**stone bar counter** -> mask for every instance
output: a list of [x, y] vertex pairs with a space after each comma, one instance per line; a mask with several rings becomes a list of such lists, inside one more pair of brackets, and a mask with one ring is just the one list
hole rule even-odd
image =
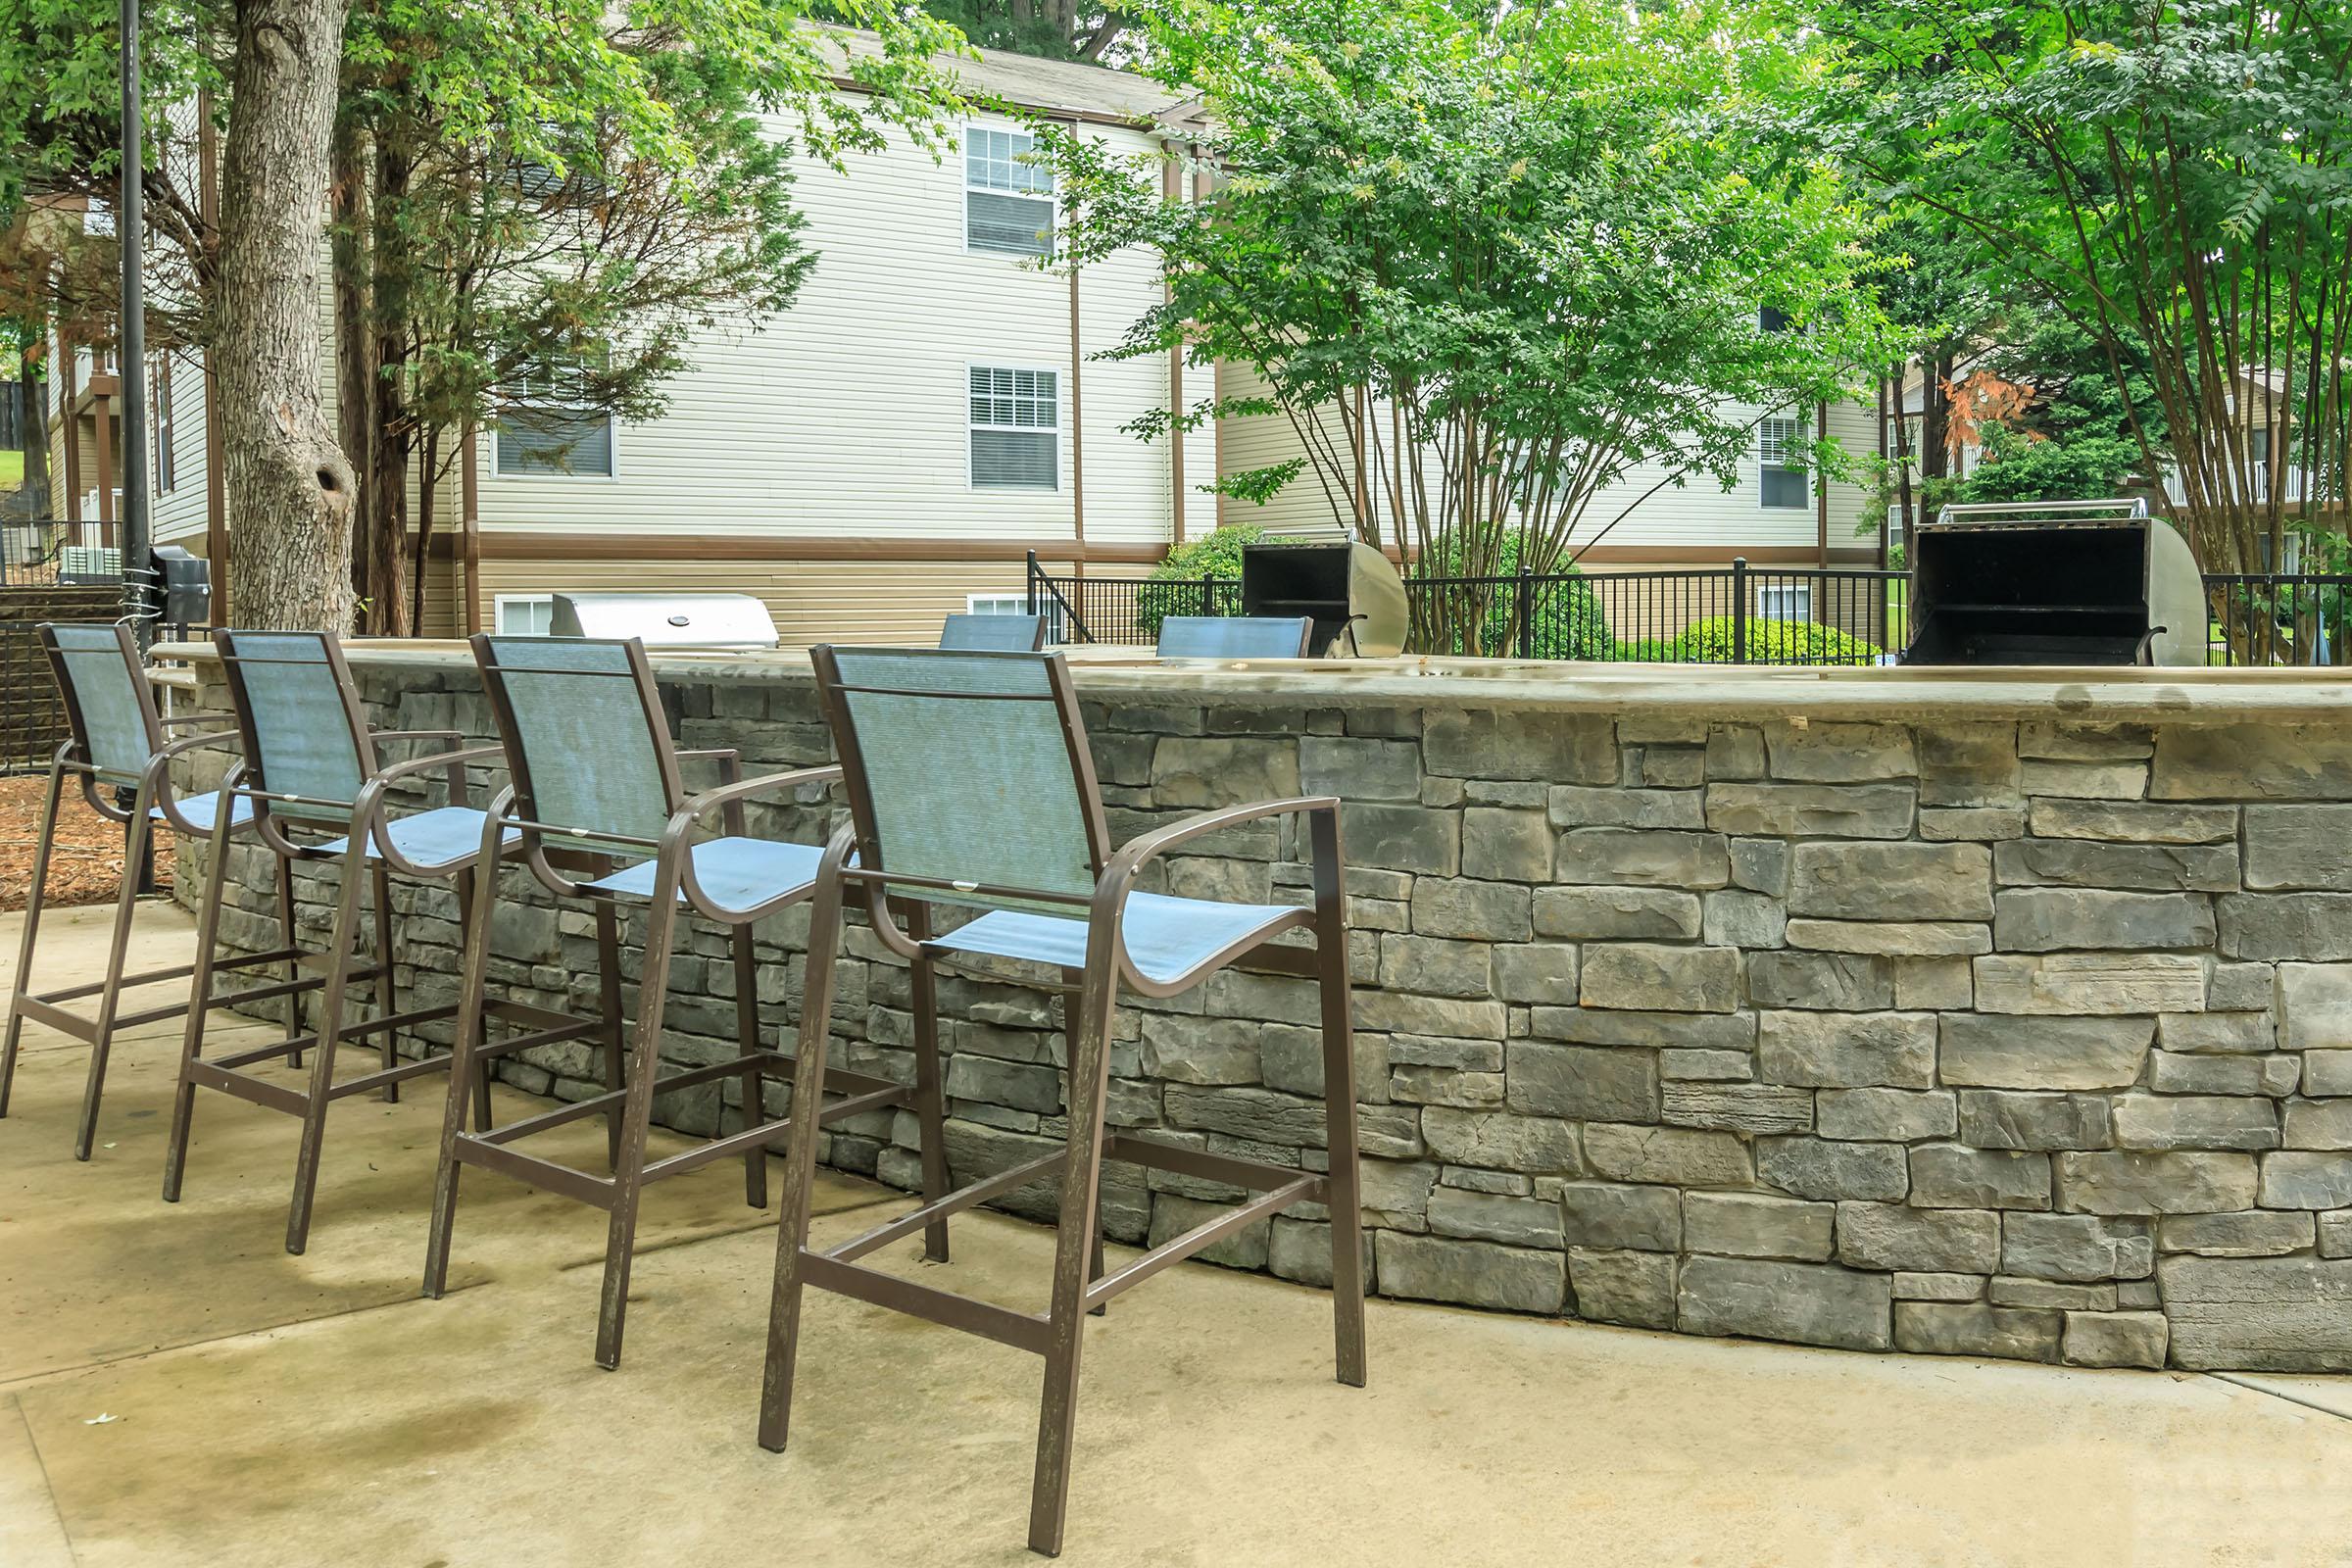
[[[1202, 808], [1307, 791], [1345, 800], [1366, 1211], [1374, 1287], [1384, 1295], [1706, 1335], [2113, 1366], [2352, 1369], [2352, 687], [2301, 672], [1720, 669], [1422, 660], [1174, 665], [1082, 650], [1072, 658], [1116, 840]], [[1120, 1012], [1108, 1115], [1123, 1130], [1313, 1167], [1324, 1157], [1312, 984], [1233, 970], [1170, 1004], [1134, 1002]], [[1014, 984], [943, 983], [951, 1163], [960, 1184], [1045, 1151], [1063, 1130], [1057, 1004]], [[737, 746], [754, 773], [829, 759], [803, 656], [658, 657], [657, 670], [684, 746]], [[594, 1005], [591, 924], [510, 872], [494, 936], [493, 983], [552, 1004]], [[462, 644], [351, 645], [363, 690], [386, 726], [492, 732]], [[852, 1067], [911, 1078], [906, 974], [853, 931], [834, 1022]], [[1257, 901], [1307, 898], [1302, 847], [1256, 823], [1166, 865], [1169, 892]], [[733, 1028], [732, 972], [714, 933], [696, 932], [673, 972], [672, 1055], [710, 1060]], [[1224, 1192], [1116, 1166], [1106, 1172], [1105, 1227], [1128, 1242], [1182, 1233]], [[1214, 1261], [1312, 1282], [1328, 1276], [1328, 1229], [1309, 1208], [1222, 1243]], [[450, 991], [458, 955], [447, 893], [402, 889], [401, 983]], [[905, 1188], [918, 1184], [912, 1120], [883, 1112], [830, 1134], [828, 1162]], [[799, 910], [761, 930], [760, 1016], [790, 1046], [807, 916]], [[563, 1045], [503, 1068], [522, 1090], [576, 1099], [601, 1087], [587, 1052]], [[835, 808], [820, 797], [756, 817], [753, 829], [820, 843]], [[733, 1082], [664, 1100], [663, 1120], [708, 1133]], [[257, 860], [237, 939], [268, 941]], [[1032, 1187], [1004, 1206], [1050, 1219], [1052, 1193]], [[213, 707], [217, 671], [187, 649]]]

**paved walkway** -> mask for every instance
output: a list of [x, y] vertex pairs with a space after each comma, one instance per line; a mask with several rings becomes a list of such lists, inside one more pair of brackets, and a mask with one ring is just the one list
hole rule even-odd
[[[294, 1124], [218, 1094], [202, 1100], [184, 1202], [157, 1200], [175, 1034], [146, 1029], [120, 1045], [96, 1159], [77, 1166], [69, 1150], [85, 1058], [80, 1046], [31, 1028], [13, 1113], [0, 1127], [0, 1565], [488, 1568], [758, 1561], [803, 1568], [1020, 1564], [1039, 1363], [1020, 1353], [821, 1294], [809, 1298], [793, 1452], [770, 1456], [752, 1441], [773, 1233], [725, 1162], [654, 1191], [623, 1369], [606, 1374], [590, 1360], [603, 1231], [593, 1212], [471, 1172], [451, 1298], [416, 1298], [439, 1081], [394, 1106], [357, 1100], [336, 1108], [308, 1255], [279, 1250]], [[1067, 1561], [1076, 1565], [1478, 1565], [2320, 1564], [2352, 1561], [2352, 1380], [2230, 1379], [1813, 1351], [1374, 1302], [1368, 1390], [1330, 1381], [1328, 1300], [1311, 1291], [1196, 1263], [1170, 1271], [1091, 1323]], [[1049, 1238], [1036, 1226], [985, 1214], [956, 1221], [956, 1284], [1012, 1303], [1042, 1302]], [[839, 1178], [820, 1193], [824, 1231], [858, 1229], [893, 1194]], [[65, 967], [94, 964], [104, 916], [80, 910], [56, 927]], [[153, 952], [185, 950], [186, 922], [152, 909]], [[0, 918], [0, 964], [13, 965], [17, 925]]]

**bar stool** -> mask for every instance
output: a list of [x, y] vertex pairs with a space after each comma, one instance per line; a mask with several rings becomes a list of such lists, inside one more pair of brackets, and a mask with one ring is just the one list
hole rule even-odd
[[[500, 759], [497, 746], [460, 749], [456, 732], [374, 730], [368, 725], [337, 638], [325, 633], [222, 629], [214, 634], [244, 746], [243, 775], [230, 778], [221, 795], [250, 809], [252, 830], [287, 877], [294, 862], [334, 863], [338, 891], [327, 949], [318, 959], [325, 971], [318, 1030], [280, 1043], [204, 1057], [205, 1004], [210, 1003], [225, 876], [226, 822], [215, 813], [213, 867], [200, 906], [194, 988], [197, 1004], [184, 1036], [163, 1191], [167, 1202], [180, 1197], [196, 1090], [208, 1087], [299, 1118], [302, 1123], [286, 1233], [286, 1250], [299, 1255], [306, 1249], [328, 1108], [334, 1102], [375, 1090], [396, 1101], [400, 1082], [451, 1066], [449, 1053], [402, 1062], [397, 1054], [396, 1031], [455, 1016], [457, 1004], [401, 1011], [395, 989], [390, 875], [457, 884], [463, 943], [470, 948], [482, 933], [465, 929], [485, 813], [468, 806], [465, 768]], [[580, 1037], [596, 1025], [549, 1010], [502, 1001], [497, 1006], [539, 1031], [501, 1050]], [[433, 770], [446, 774], [449, 804], [394, 818], [386, 809], [389, 791]], [[381, 1065], [374, 1071], [338, 1081], [334, 1071], [343, 1042], [378, 1035]], [[316, 1044], [306, 1090], [252, 1070]], [[393, 742], [443, 742], [444, 750], [390, 766], [380, 762], [378, 747]], [[358, 953], [363, 885], [371, 889], [376, 950], [371, 958]], [[369, 987], [374, 1012], [362, 1020], [345, 1018], [346, 994], [356, 982]], [[338, 837], [302, 843], [297, 836], [340, 829]]]
[[[935, 1011], [932, 969], [960, 956], [1028, 961], [1058, 973], [1068, 1000], [1067, 1147], [923, 1203], [895, 1220], [820, 1251], [808, 1246], [816, 1143], [812, 1124], [795, 1124], [788, 1147], [760, 1430], [761, 1446], [780, 1451], [787, 1443], [803, 1289], [816, 1286], [1041, 1354], [1046, 1364], [1029, 1528], [1031, 1549], [1057, 1555], [1064, 1526], [1084, 1316], [1156, 1272], [1296, 1203], [1316, 1201], [1331, 1210], [1337, 1379], [1360, 1387], [1365, 1375], [1356, 1131], [1338, 801], [1328, 796], [1264, 802], [1207, 812], [1147, 834], [1113, 855], [1077, 703], [1061, 655], [818, 647], [811, 654], [854, 818], [831, 842], [817, 869], [799, 1047], [802, 1072], [825, 1069], [832, 978], [846, 902], [858, 903], [879, 941], [911, 964], [919, 1029]], [[1103, 1116], [1113, 1009], [1122, 984], [1154, 999], [1180, 994], [1247, 955], [1254, 965], [1315, 975], [1320, 984], [1328, 1175], [1105, 1133]], [[1017, 1311], [863, 1266], [857, 1260], [919, 1229], [944, 1228], [949, 1216], [1055, 1171], [1061, 1184], [1050, 1304], [1044, 1315]], [[1206, 833], [1276, 816], [1298, 816], [1312, 852], [1313, 906], [1244, 906], [1134, 891], [1146, 865]], [[1259, 1195], [1103, 1275], [1097, 1213], [1104, 1159], [1183, 1173]], [[927, 928], [932, 906], [983, 913], [939, 936]], [[1313, 935], [1313, 951], [1266, 944], [1294, 929]]]
[[1161, 620], [1154, 653], [1161, 658], [1215, 659], [1290, 659], [1310, 657], [1313, 621], [1309, 616], [1168, 616]]
[[[0, 1116], [6, 1116], [24, 1021], [30, 1017], [92, 1046], [74, 1157], [90, 1159], [110, 1051], [116, 1031], [181, 1015], [192, 1005], [189, 1000], [121, 1011], [122, 991], [192, 976], [193, 964], [124, 973], [141, 867], [159, 822], [185, 834], [211, 834], [220, 797], [216, 793], [180, 798], [169, 774], [173, 760], [200, 748], [232, 748], [238, 739], [225, 712], [161, 714], [128, 625], [49, 624], [37, 631], [62, 695], [71, 737], [57, 749], [50, 770], [0, 1061]], [[104, 978], [44, 993], [34, 990], [32, 959], [46, 896], [45, 885], [68, 774], [77, 777], [84, 803], [102, 817], [127, 827], [124, 861]], [[290, 880], [281, 877], [276, 891], [281, 947], [222, 966], [247, 970], [295, 958]], [[315, 988], [322, 982], [289, 968], [287, 982], [251, 989], [214, 1005], [261, 1000]], [[238, 801], [225, 829], [231, 836], [248, 830], [251, 806]], [[87, 1018], [62, 1004], [96, 995], [96, 1016]], [[218, 727], [167, 741], [167, 730], [202, 723]], [[107, 789], [134, 792], [127, 808], [101, 795]]]
[[[562, 898], [587, 901], [595, 915], [607, 1092], [488, 1131], [465, 1132], [466, 1097], [477, 1090], [464, 1064], [482, 1050], [486, 945], [468, 944], [453, 1074], [446, 1107], [423, 1291], [430, 1298], [444, 1294], [461, 1167], [476, 1165], [605, 1210], [610, 1218], [595, 1359], [609, 1370], [619, 1363], [640, 1198], [647, 1185], [738, 1153], [744, 1160], [747, 1203], [767, 1204], [765, 1151], [795, 1125], [814, 1127], [885, 1107], [913, 1108], [923, 1132], [925, 1177], [945, 1181], [936, 1040], [917, 1041], [915, 1085], [840, 1069], [797, 1077], [792, 1057], [760, 1046], [752, 926], [808, 897], [820, 853], [816, 847], [746, 836], [743, 803], [839, 779], [838, 767], [816, 767], [744, 780], [736, 750], [675, 751], [648, 660], [640, 641], [477, 635], [471, 644], [510, 760], [512, 783], [478, 829], [485, 856], [496, 834], [519, 838], [521, 859], [541, 885]], [[672, 942], [681, 912], [715, 922], [730, 931], [739, 1040], [733, 1059], [663, 1074], [660, 1058]], [[743, 1127], [651, 1162], [645, 1156], [653, 1104], [662, 1094], [732, 1078], [741, 1085]], [[514, 1147], [529, 1136], [601, 1113], [606, 1117], [609, 1174], [599, 1175]], [[648, 906], [635, 1033], [624, 1083], [618, 924], [623, 903]], [[693, 758], [716, 763], [720, 787], [688, 796], [677, 764]], [[764, 1117], [763, 1081], [796, 1083], [791, 1118]], [[847, 1098], [808, 1117], [797, 1085], [810, 1082]], [[486, 931], [496, 893], [491, 877], [475, 887], [472, 929]], [[695, 842], [715, 814], [722, 836]]]

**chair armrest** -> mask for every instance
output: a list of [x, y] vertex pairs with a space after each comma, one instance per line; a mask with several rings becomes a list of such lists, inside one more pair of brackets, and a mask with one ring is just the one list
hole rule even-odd
[[188, 711], [160, 715], [160, 723], [166, 728], [199, 722], [217, 722], [228, 725], [234, 721], [234, 714], [223, 710], [193, 710]]
[[688, 799], [672, 816], [660, 842], [659, 856], [676, 858], [680, 889], [695, 906], [709, 914], [716, 911], [700, 887], [691, 855], [686, 853], [686, 835], [714, 809], [725, 809], [730, 830], [740, 834], [742, 802], [807, 784], [839, 782], [843, 769], [835, 764], [795, 770], [728, 783]]
[[[677, 761], [706, 760], [715, 763], [720, 787], [731, 786], [743, 779], [740, 750], [732, 747], [685, 750], [672, 753]], [[739, 837], [744, 833], [743, 816], [740, 801], [724, 803], [722, 821], [726, 833]]]
[[1135, 838], [1117, 852], [1105, 865], [1102, 883], [1107, 883], [1115, 871], [1132, 878], [1146, 863], [1190, 841], [1226, 828], [1271, 816], [1328, 811], [1336, 813], [1340, 804], [1336, 796], [1292, 798], [1249, 804], [1201, 813]]
[[377, 741], [392, 740], [433, 740], [447, 743], [452, 746], [461, 745], [465, 738], [461, 732], [444, 729], [420, 729], [416, 730], [370, 730], [370, 738]]
[[202, 832], [179, 811], [176, 794], [171, 783], [170, 764], [181, 756], [200, 749], [237, 746], [242, 738], [233, 730], [216, 730], [176, 739], [169, 742], [152, 755], [146, 770], [146, 787], [152, 804], [162, 810], [166, 823], [175, 830], [186, 834], [202, 836]]
[[[381, 768], [366, 782], [354, 807], [351, 831], [355, 837], [365, 832], [387, 865], [405, 875], [425, 875], [421, 868], [400, 857], [390, 842], [383, 799], [391, 785], [411, 775], [439, 767], [448, 770], [451, 806], [465, 804], [464, 771], [468, 762], [504, 758], [504, 746], [487, 745], [461, 750], [437, 753]], [[414, 732], [423, 734], [447, 734], [452, 732]]]
[[[1099, 880], [1089, 910], [1090, 924], [1122, 915], [1136, 877], [1147, 863], [1189, 842], [1230, 827], [1274, 816], [1296, 814], [1319, 818], [1314, 835], [1317, 860], [1330, 849], [1331, 866], [1316, 865], [1316, 906], [1319, 919], [1329, 913], [1344, 925], [1345, 906], [1337, 856], [1339, 800], [1334, 796], [1291, 798], [1254, 803], [1200, 813], [1132, 840], [1111, 857]], [[1113, 928], [1115, 963], [1129, 981], [1152, 996], [1171, 994], [1164, 988], [1147, 984], [1128, 957], [1123, 931]]]

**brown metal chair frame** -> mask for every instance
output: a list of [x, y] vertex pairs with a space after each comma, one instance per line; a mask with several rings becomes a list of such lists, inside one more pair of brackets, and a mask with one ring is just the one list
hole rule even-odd
[[[394, 1102], [401, 1081], [452, 1067], [454, 1052], [402, 1062], [397, 1054], [397, 1031], [455, 1017], [457, 1003], [400, 1011], [394, 978], [391, 876], [456, 883], [463, 946], [471, 951], [485, 934], [468, 923], [477, 860], [428, 867], [407, 858], [392, 843], [386, 798], [393, 789], [434, 769], [445, 772], [450, 806], [467, 804], [466, 766], [498, 762], [504, 754], [495, 746], [465, 748], [457, 731], [370, 729], [337, 639], [322, 637], [326, 666], [334, 675], [364, 779], [355, 801], [328, 801], [271, 790], [243, 683], [235, 631], [216, 630], [215, 638], [244, 743], [244, 758], [224, 781], [212, 838], [213, 871], [200, 904], [192, 1010], [184, 1037], [163, 1189], [164, 1200], [176, 1203], [181, 1194], [196, 1090], [209, 1087], [302, 1121], [286, 1235], [287, 1252], [306, 1250], [328, 1108], [335, 1102], [375, 1090]], [[305, 959], [324, 968], [318, 1027], [272, 1045], [204, 1058], [205, 1008], [252, 1000], [257, 994], [212, 1000], [216, 955], [224, 883], [227, 830], [236, 797], [254, 803], [253, 832], [276, 859], [281, 889], [288, 887], [292, 863], [334, 861], [339, 884], [328, 947]], [[596, 1028], [592, 1020], [503, 1001], [496, 1009], [536, 1031], [501, 1045], [495, 1054], [576, 1038]], [[330, 822], [276, 814], [273, 804], [349, 812], [340, 850], [294, 841], [287, 830], [324, 831]], [[380, 1036], [380, 1067], [339, 1082], [333, 1076], [340, 1045], [371, 1035]], [[302, 1051], [316, 1046], [307, 1089], [295, 1089], [250, 1070], [284, 1056], [298, 1066]], [[444, 743], [449, 749], [391, 765], [381, 765], [376, 747], [393, 741]], [[357, 954], [363, 881], [371, 887], [377, 950], [370, 959]], [[370, 987], [373, 1016], [346, 1020], [347, 991], [356, 981]], [[471, 1065], [486, 1080], [480, 1114], [488, 1118], [487, 1061], [478, 1055]]]
[[[1084, 969], [1061, 971], [1068, 1041], [1067, 1147], [925, 1201], [901, 1217], [821, 1250], [808, 1246], [816, 1155], [814, 1127], [795, 1127], [788, 1148], [759, 1435], [762, 1446], [782, 1452], [788, 1437], [804, 1287], [811, 1285], [1043, 1355], [1046, 1365], [1027, 1543], [1034, 1552], [1059, 1555], [1065, 1523], [1084, 1317], [1162, 1270], [1298, 1202], [1321, 1202], [1331, 1210], [1337, 1381], [1361, 1388], [1366, 1378], [1356, 1125], [1339, 802], [1330, 796], [1268, 801], [1210, 811], [1142, 836], [1110, 855], [1097, 783], [1067, 667], [1056, 655], [1050, 662], [1051, 699], [1057, 704], [1072, 765], [1091, 812], [1087, 832], [1099, 878], [1092, 899], [1045, 890], [892, 876], [881, 861], [858, 739], [841, 700], [845, 687], [829, 647], [811, 654], [854, 816], [829, 844], [815, 885], [800, 1040], [803, 1070], [823, 1070], [828, 1050], [831, 988], [849, 884], [857, 885], [874, 935], [912, 966], [917, 1037], [937, 1028], [933, 969], [940, 963], [917, 907], [889, 895], [892, 888], [951, 891], [959, 898], [1066, 906], [1089, 922]], [[1329, 1168], [1324, 1174], [1106, 1133], [1104, 1122], [1112, 1018], [1121, 985], [1155, 999], [1180, 994], [1248, 955], [1253, 967], [1310, 976], [1320, 983]], [[1146, 979], [1129, 959], [1120, 930], [1127, 898], [1145, 867], [1194, 839], [1244, 823], [1289, 815], [1303, 817], [1311, 848], [1313, 904], [1160, 983]], [[947, 1218], [1051, 1173], [1059, 1165], [1060, 1193], [1050, 1304], [1045, 1314], [1026, 1313], [865, 1267], [857, 1260], [920, 1229], [936, 1239], [928, 1255], [944, 1259]], [[1105, 1274], [1099, 1219], [1102, 1163], [1107, 1159], [1238, 1187], [1258, 1195]], [[1291, 929], [1310, 932], [1314, 949], [1265, 945]], [[891, 916], [913, 907], [906, 930]]]
[[[4, 1046], [0, 1046], [0, 1117], [6, 1117], [24, 1019], [30, 1018], [77, 1038], [92, 1048], [74, 1149], [76, 1160], [89, 1160], [115, 1032], [186, 1014], [193, 998], [122, 1011], [122, 992], [194, 975], [193, 963], [124, 972], [139, 882], [137, 871], [153, 846], [153, 811], [182, 835], [205, 836], [208, 831], [187, 818], [171, 779], [172, 764], [198, 749], [234, 747], [239, 735], [227, 728], [167, 740], [167, 731], [183, 725], [230, 723], [231, 714], [212, 711], [161, 714], [128, 624], [114, 627], [124, 662], [134, 678], [150, 760], [140, 775], [128, 808], [105, 800], [79, 701], [51, 627], [41, 627], [41, 639], [64, 701], [70, 736], [53, 755], [38, 835]], [[32, 964], [45, 896], [45, 882], [68, 775], [76, 776], [83, 802], [102, 818], [126, 826], [124, 870], [118, 896], [103, 979], [47, 992], [32, 991]], [[281, 874], [276, 892], [281, 947], [220, 966], [237, 971], [289, 962], [287, 980], [213, 1000], [212, 1006], [236, 1005], [318, 988], [324, 977], [302, 975], [297, 965], [303, 956], [294, 943], [291, 880]], [[96, 1015], [88, 1018], [62, 1004], [96, 996]], [[224, 821], [233, 813], [225, 799], [218, 804]]]
[[[718, 904], [703, 889], [689, 850], [715, 811], [725, 836], [744, 837], [746, 801], [840, 779], [838, 767], [808, 768], [745, 780], [736, 749], [674, 750], [643, 644], [630, 640], [628, 672], [608, 677], [632, 679], [659, 757], [669, 821], [658, 841], [596, 832], [597, 840], [635, 846], [656, 861], [634, 1030], [624, 1078], [618, 897], [586, 885], [625, 859], [565, 847], [585, 830], [534, 818], [529, 766], [491, 637], [476, 635], [471, 642], [502, 734], [509, 738], [513, 785], [495, 800], [483, 830], [486, 848], [505, 828], [521, 830], [521, 861], [550, 892], [593, 905], [602, 1001], [599, 1028], [606, 1045], [606, 1092], [489, 1131], [464, 1132], [469, 1073], [453, 1073], [443, 1134], [422, 1294], [437, 1298], [445, 1290], [461, 1168], [471, 1164], [604, 1210], [609, 1214], [608, 1246], [599, 1313], [595, 1360], [609, 1370], [619, 1365], [640, 1200], [646, 1186], [738, 1153], [744, 1158], [746, 1202], [757, 1209], [767, 1206], [766, 1152], [804, 1119], [813, 1128], [885, 1107], [913, 1108], [923, 1129], [926, 1174], [936, 1166], [945, 1191], [936, 1042], [917, 1042], [917, 1082], [911, 1089], [885, 1078], [839, 1069], [818, 1070], [825, 1092], [845, 1096], [812, 1118], [764, 1118], [763, 1078], [799, 1083], [794, 1057], [760, 1046], [753, 928], [756, 922], [808, 898], [808, 883], [741, 910]], [[669, 965], [682, 896], [685, 911], [730, 928], [740, 1054], [727, 1061], [663, 1074], [660, 1056]], [[654, 1102], [665, 1093], [733, 1076], [742, 1083], [743, 1127], [657, 1160], [645, 1157]], [[607, 1118], [609, 1175], [599, 1175], [513, 1147], [523, 1138], [601, 1113]], [[456, 1049], [463, 1062], [481, 1051], [486, 943], [468, 946]], [[689, 797], [676, 764], [683, 760], [711, 760], [719, 769], [720, 786]], [[491, 878], [474, 889], [473, 927], [486, 931], [496, 894]]]

